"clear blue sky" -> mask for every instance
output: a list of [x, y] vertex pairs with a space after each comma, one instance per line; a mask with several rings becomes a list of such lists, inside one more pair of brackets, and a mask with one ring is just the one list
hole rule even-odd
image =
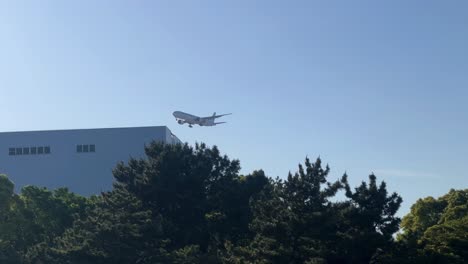
[[[319, 156], [332, 167], [332, 180], [347, 171], [354, 186], [373, 172], [388, 183], [389, 189], [403, 195], [404, 203], [400, 214], [404, 214], [418, 197], [443, 195], [451, 188], [468, 188], [468, 3], [464, 1], [323, 1], [94, 1], [5, 1], [0, 3], [0, 51], [1, 131], [133, 126], [166, 125], [184, 141], [218, 145], [222, 152], [241, 160], [243, 174], [262, 167], [272, 177], [283, 177], [308, 155], [311, 159]], [[228, 124], [211, 128], [178, 126], [171, 114], [175, 109], [201, 115], [232, 111], [234, 115], [223, 118]]]

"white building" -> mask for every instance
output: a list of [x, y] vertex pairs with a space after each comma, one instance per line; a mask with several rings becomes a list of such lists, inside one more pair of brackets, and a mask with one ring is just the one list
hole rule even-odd
[[5, 174], [14, 182], [16, 191], [26, 185], [44, 186], [53, 189], [60, 187], [68, 187], [71, 191], [84, 195], [97, 194], [102, 191], [110, 190], [113, 181], [112, 170], [119, 161], [127, 162], [131, 157], [139, 158], [144, 156], [144, 146], [154, 141], [161, 141], [167, 143], [180, 143], [179, 139], [165, 126], [157, 126], [155, 127], [141, 127], [65, 130], [17, 132], [6, 132], [0, 133], [0, 173]]

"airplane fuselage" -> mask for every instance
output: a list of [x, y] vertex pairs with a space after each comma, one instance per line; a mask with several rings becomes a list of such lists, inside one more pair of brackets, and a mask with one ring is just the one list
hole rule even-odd
[[195, 120], [200, 119], [198, 118], [200, 117], [196, 116], [183, 112], [179, 111], [175, 111], [174, 113], [173, 111], [173, 115], [176, 119], [181, 120]]
[[214, 126], [218, 124], [224, 123], [226, 122], [215, 122], [215, 119], [225, 115], [227, 114], [215, 116], [217, 115], [216, 114], [215, 112], [212, 116], [205, 117], [201, 117], [193, 115], [180, 111], [174, 111], [173, 114], [179, 124], [183, 125], [184, 124], [189, 124], [189, 127], [192, 127], [192, 125], [196, 124], [200, 126]]
[[180, 111], [174, 111], [173, 114], [179, 124], [189, 124], [190, 126], [196, 124], [200, 126], [214, 126], [214, 118], [201, 118], [198, 116], [193, 115]]

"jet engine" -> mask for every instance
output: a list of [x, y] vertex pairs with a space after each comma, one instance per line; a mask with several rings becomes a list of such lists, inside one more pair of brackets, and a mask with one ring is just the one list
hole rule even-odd
[[184, 125], [184, 121], [182, 120], [177, 120], [178, 123], [182, 125], [183, 123]]

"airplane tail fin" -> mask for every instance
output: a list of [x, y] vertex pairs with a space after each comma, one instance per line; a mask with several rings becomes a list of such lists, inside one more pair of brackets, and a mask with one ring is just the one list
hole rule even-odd
[[213, 116], [216, 116], [216, 112], [215, 113], [214, 111]]

